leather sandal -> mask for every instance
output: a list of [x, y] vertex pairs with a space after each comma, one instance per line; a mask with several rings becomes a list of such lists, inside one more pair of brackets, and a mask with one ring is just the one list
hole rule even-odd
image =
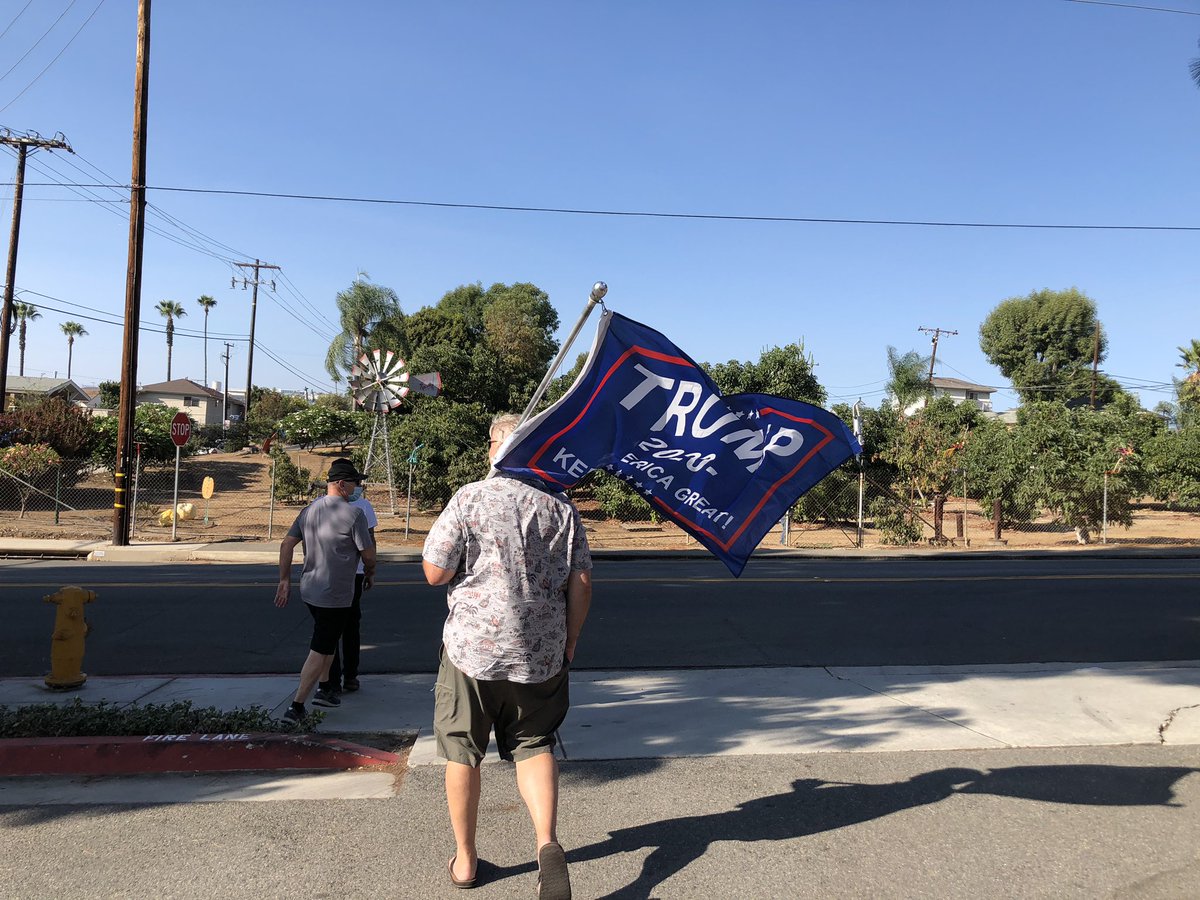
[[470, 878], [461, 880], [456, 878], [453, 873], [453, 866], [456, 860], [456, 856], [448, 860], [448, 871], [451, 883], [455, 888], [462, 889], [470, 889], [476, 886], [478, 874], [478, 863], [476, 867], [476, 874]]

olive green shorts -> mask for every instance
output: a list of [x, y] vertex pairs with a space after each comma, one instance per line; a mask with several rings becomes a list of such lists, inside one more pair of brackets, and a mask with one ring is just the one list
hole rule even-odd
[[569, 706], [569, 669], [565, 662], [561, 671], [544, 682], [536, 684], [477, 680], [464, 674], [448, 660], [443, 646], [440, 653], [440, 665], [435, 690], [434, 727], [439, 755], [450, 761], [477, 767], [484, 757], [494, 728], [499, 757], [508, 761], [520, 761], [545, 752], [553, 752], [556, 742], [555, 733], [565, 719]]

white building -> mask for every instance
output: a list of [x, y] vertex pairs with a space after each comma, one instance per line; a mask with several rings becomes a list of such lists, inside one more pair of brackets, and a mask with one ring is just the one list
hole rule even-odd
[[[138, 390], [137, 404], [157, 403], [186, 412], [199, 426], [223, 424], [224, 396], [220, 391], [203, 386], [188, 379], [175, 379], [168, 382], [147, 385]], [[228, 400], [228, 417], [240, 416], [244, 408], [243, 402], [231, 393]]]
[[[952, 399], [956, 404], [966, 401], [973, 401], [982, 412], [992, 413], [991, 395], [999, 388], [975, 384], [961, 379], [935, 376], [932, 379], [932, 394], [934, 398], [946, 396]], [[904, 411], [906, 417], [925, 407], [927, 398], [923, 396], [908, 406]]]

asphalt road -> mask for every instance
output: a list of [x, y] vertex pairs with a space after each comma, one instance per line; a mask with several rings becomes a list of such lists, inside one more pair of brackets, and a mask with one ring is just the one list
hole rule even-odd
[[[1045, 560], [753, 560], [741, 579], [733, 580], [718, 562], [705, 560], [598, 561], [594, 601], [575, 666], [582, 669], [778, 666], [946, 665], [1184, 660], [1200, 658], [1200, 567], [1191, 559], [1061, 559]], [[83, 668], [93, 674], [180, 674], [292, 672], [306, 652], [311, 622], [297, 595], [284, 611], [272, 606], [276, 570], [271, 566], [203, 564], [131, 565], [37, 561], [0, 562], [1, 676], [37, 675], [47, 669], [54, 610], [40, 598], [65, 584], [78, 584], [99, 593], [87, 615], [93, 627]], [[445, 608], [444, 589], [427, 587], [415, 562], [382, 567], [378, 586], [364, 598], [364, 672], [433, 672]]]
[[[828, 753], [790, 756], [644, 760], [564, 764], [559, 830], [570, 864], [575, 897], [586, 898], [992, 898], [1194, 898], [1200, 875], [1195, 839], [1200, 830], [1200, 782], [1195, 749], [1139, 746], [954, 752]], [[444, 870], [453, 847], [445, 812], [440, 768], [429, 766], [409, 771], [395, 799], [175, 804], [100, 807], [56, 806], [0, 807], [6, 850], [0, 859], [0, 897], [245, 898], [425, 898], [454, 896]], [[534, 896], [533, 838], [509, 765], [486, 767], [480, 815], [481, 886], [471, 893], [482, 899]]]

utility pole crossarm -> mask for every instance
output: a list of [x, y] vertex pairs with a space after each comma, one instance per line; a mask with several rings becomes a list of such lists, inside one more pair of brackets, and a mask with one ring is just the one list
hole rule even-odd
[[31, 150], [44, 149], [61, 149], [74, 153], [62, 133], [51, 139], [45, 139], [33, 132], [18, 134], [6, 128], [0, 128], [0, 145], [16, 147], [18, 160], [14, 185], [12, 221], [4, 286], [3, 303], [0, 313], [0, 414], [5, 411], [9, 343], [12, 314], [24, 184], [24, 177], [27, 155]]
[[937, 328], [930, 328], [923, 326], [919, 326], [918, 332], [932, 334], [932, 347], [928, 381], [931, 394], [933, 389], [932, 381], [938, 343], [941, 335], [955, 336], [959, 333], [955, 330]]
[[[257, 294], [260, 283], [260, 270], [264, 269], [273, 270], [279, 270], [281, 266], [265, 263], [255, 258], [254, 263], [244, 262], [234, 263], [240, 267], [254, 269], [249, 340], [247, 367], [247, 382], [243, 415], [248, 422], [251, 402], [253, 357], [254, 353]], [[270, 287], [274, 292], [274, 282], [268, 282]], [[243, 279], [243, 289], [246, 285], [248, 279]]]

